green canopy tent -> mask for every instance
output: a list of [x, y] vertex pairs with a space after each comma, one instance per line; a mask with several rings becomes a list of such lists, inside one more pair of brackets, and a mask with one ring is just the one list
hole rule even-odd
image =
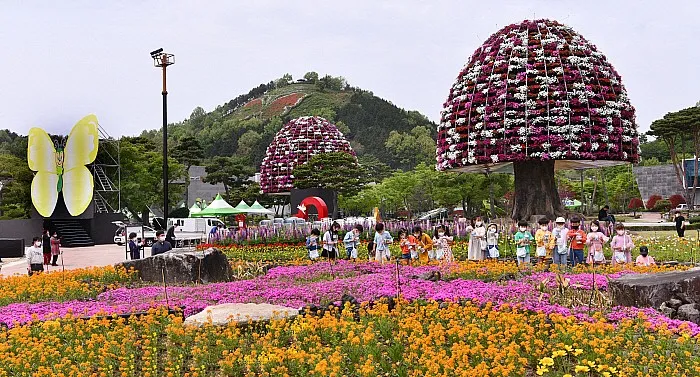
[[189, 209], [189, 214], [190, 217], [194, 217], [194, 215], [202, 211], [202, 210], [197, 203], [193, 204]]
[[270, 215], [274, 213], [270, 210], [265, 208], [257, 201], [255, 201], [253, 205], [248, 208], [247, 213], [252, 214]]
[[569, 199], [564, 199], [563, 202], [565, 208], [577, 208], [581, 207], [582, 204], [583, 203], [578, 200], [574, 199], [573, 200]]
[[251, 207], [247, 205], [247, 204], [245, 201], [241, 200], [241, 201], [235, 208], [239, 210], [243, 211], [247, 213], [248, 211]]
[[217, 194], [216, 198], [204, 209], [197, 213], [193, 214], [193, 217], [208, 217], [223, 216], [239, 214], [244, 212], [233, 207], [229, 204], [218, 194]]

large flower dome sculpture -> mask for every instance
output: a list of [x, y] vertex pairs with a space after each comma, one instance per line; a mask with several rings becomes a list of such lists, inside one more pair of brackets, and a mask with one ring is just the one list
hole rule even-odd
[[459, 74], [444, 105], [437, 137], [437, 169], [472, 172], [513, 172], [515, 176], [515, 200], [512, 218], [524, 219], [534, 215], [554, 216], [565, 213], [554, 184], [554, 169], [572, 169], [604, 166], [638, 161], [638, 136], [635, 119], [635, 110], [630, 103], [619, 74], [596, 47], [568, 26], [549, 20], [536, 20], [510, 25], [490, 36], [484, 44], [476, 50]]
[[303, 164], [315, 155], [323, 153], [340, 152], [354, 153], [349, 143], [335, 125], [323, 118], [307, 116], [294, 119], [285, 124], [282, 129], [278, 132], [268, 147], [260, 168], [260, 184], [263, 192], [271, 194], [285, 193], [290, 192], [293, 187], [293, 170], [295, 166]]

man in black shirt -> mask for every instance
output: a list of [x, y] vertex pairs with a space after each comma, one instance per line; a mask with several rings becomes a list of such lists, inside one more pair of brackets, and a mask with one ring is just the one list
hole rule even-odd
[[612, 223], [613, 225], [615, 224], [615, 220], [614, 216], [609, 214], [609, 207], [610, 206], [606, 205], [601, 209], [600, 210], [598, 216], [598, 220], [600, 221], [604, 221]]
[[675, 211], [675, 216], [674, 221], [675, 219], [675, 225], [678, 236], [679, 237], [683, 238], [684, 237], [685, 227], [685, 219], [680, 212], [681, 211], [677, 211], [676, 213]]
[[160, 230], [156, 232], [157, 241], [152, 245], [151, 254], [153, 256], [164, 253], [168, 251], [172, 250], [172, 246], [169, 242], [165, 240], [165, 236], [164, 231]]

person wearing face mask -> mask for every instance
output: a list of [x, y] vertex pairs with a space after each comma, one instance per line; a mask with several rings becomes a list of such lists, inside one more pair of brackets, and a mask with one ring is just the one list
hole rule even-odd
[[324, 233], [323, 240], [322, 250], [321, 254], [322, 258], [335, 259], [339, 257], [338, 250], [338, 245], [339, 237], [338, 233], [341, 227], [338, 222], [333, 222], [329, 230]]
[[568, 234], [568, 237], [570, 241], [570, 251], [569, 255], [571, 262], [571, 266], [574, 267], [579, 264], [584, 262], [584, 250], [587, 238], [585, 231], [581, 229], [581, 221], [577, 218], [571, 219], [571, 229]]
[[518, 222], [518, 232], [515, 233], [514, 240], [516, 244], [516, 254], [518, 266], [519, 266], [525, 263], [530, 264], [530, 244], [534, 238], [528, 230], [528, 225], [527, 221], [522, 220]]
[[587, 244], [589, 248], [588, 255], [586, 262], [589, 264], [601, 264], [605, 263], [605, 257], [603, 251], [603, 245], [608, 242], [609, 238], [605, 234], [600, 231], [600, 226], [599, 221], [595, 220], [590, 223], [590, 231], [587, 236], [586, 244]]
[[490, 224], [487, 229], [487, 235], [486, 237], [487, 241], [487, 245], [488, 257], [491, 259], [495, 259], [499, 258], [500, 254], [498, 245], [499, 239], [498, 227], [497, 224]]
[[437, 260], [444, 260], [448, 262], [453, 262], [453, 257], [451, 247], [451, 243], [453, 242], [453, 238], [450, 234], [448, 229], [442, 225], [437, 228], [435, 233], [437, 237], [435, 243], [437, 246], [435, 255]]
[[363, 230], [363, 226], [358, 224], [354, 226], [354, 227], [351, 231], [346, 233], [343, 239], [343, 243], [345, 247], [347, 259], [351, 259], [355, 262], [358, 257], [358, 248], [359, 244], [360, 236]]
[[633, 242], [630, 236], [626, 232], [623, 224], [619, 223], [616, 227], [616, 235], [612, 238], [611, 245], [613, 252], [612, 264], [613, 266], [619, 263], [632, 263], [631, 251], [634, 246]]
[[552, 232], [555, 240], [555, 247], [553, 253], [553, 263], [561, 269], [567, 266], [567, 257], [569, 252], [568, 243], [568, 235], [569, 229], [565, 227], [566, 220], [562, 217], [558, 217], [555, 221], [556, 225]]
[[470, 231], [470, 237], [468, 245], [468, 259], [476, 261], [483, 260], [485, 256], [486, 244], [486, 231], [481, 217], [476, 217]]
[[636, 265], [642, 267], [646, 267], [656, 265], [655, 261], [653, 257], [648, 255], [648, 247], [646, 246], [641, 246], [639, 250], [640, 250], [640, 254], [636, 259]]
[[433, 249], [433, 240], [426, 234], [422, 232], [422, 228], [419, 226], [415, 226], [413, 229], [413, 234], [416, 240], [416, 248], [418, 252], [418, 259], [421, 264], [427, 264], [429, 261], [429, 251]]
[[157, 241], [152, 245], [151, 251], [151, 255], [153, 256], [164, 253], [168, 251], [172, 250], [172, 245], [166, 239], [165, 234], [162, 230], [158, 230], [156, 234]]
[[539, 229], [535, 232], [536, 250], [536, 254], [540, 263], [544, 263], [548, 256], [551, 256], [553, 250], [555, 246], [555, 239], [553, 236], [551, 231], [549, 231], [549, 221], [547, 218], [543, 218], [538, 221]]
[[129, 235], [129, 241], [128, 245], [130, 253], [130, 256], [132, 260], [140, 259], [140, 250], [142, 246], [140, 239], [137, 238], [137, 234], [135, 232], [131, 232]]
[[26, 256], [28, 263], [28, 275], [31, 276], [36, 272], [44, 272], [44, 261], [41, 237], [34, 237], [32, 241], [32, 246], [29, 247], [26, 252]]

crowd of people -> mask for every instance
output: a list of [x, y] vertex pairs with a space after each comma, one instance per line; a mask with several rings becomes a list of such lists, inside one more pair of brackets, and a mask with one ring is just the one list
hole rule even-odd
[[[610, 223], [614, 228], [614, 235], [604, 231], [599, 220], [590, 221], [587, 232], [582, 225], [582, 220], [576, 217], [570, 219], [568, 228], [566, 219], [560, 216], [553, 221], [545, 218], [540, 219], [533, 230], [526, 221], [518, 222], [517, 230], [513, 237], [516, 261], [519, 265], [528, 264], [533, 262], [544, 263], [550, 260], [559, 267], [574, 266], [581, 264], [604, 264], [608, 262], [603, 251], [605, 245], [609, 243], [612, 253], [611, 264], [634, 263], [640, 266], [655, 265], [654, 258], [649, 255], [648, 247], [641, 245], [637, 258], [633, 261], [632, 252], [635, 246], [632, 239], [622, 223], [614, 225], [614, 218], [605, 214], [605, 227]], [[450, 233], [450, 226], [440, 225], [434, 229], [432, 238], [419, 226], [409, 229], [401, 228], [398, 232], [400, 255], [394, 256], [406, 264], [425, 264], [431, 261], [448, 262], [454, 261], [452, 250], [454, 238]], [[308, 255], [311, 260], [322, 258], [336, 259], [340, 257], [340, 246], [344, 246], [346, 259], [356, 261], [359, 255], [360, 237], [364, 230], [362, 225], [356, 225], [340, 240], [339, 234], [341, 226], [335, 221], [322, 238], [319, 229], [312, 229], [306, 240]], [[476, 261], [488, 259], [497, 259], [501, 257], [499, 242], [501, 235], [497, 224], [485, 224], [481, 217], [476, 217], [467, 228], [469, 236], [467, 255], [468, 260]], [[390, 245], [395, 242], [393, 237], [381, 222], [374, 227], [374, 236], [369, 239], [367, 250], [369, 259], [384, 263], [392, 259]], [[534, 261], [531, 252], [534, 247]]]

